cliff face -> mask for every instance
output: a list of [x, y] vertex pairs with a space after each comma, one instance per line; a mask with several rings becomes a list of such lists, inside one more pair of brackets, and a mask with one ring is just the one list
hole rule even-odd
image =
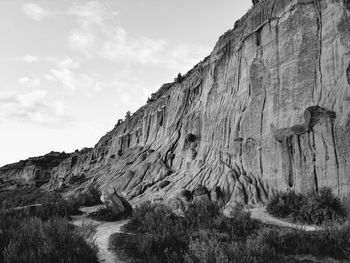
[[60, 164], [64, 160], [70, 157], [72, 155], [70, 154], [55, 152], [51, 152], [43, 156], [38, 157], [34, 157], [15, 163], [7, 165], [0, 167], [0, 178], [2, 182], [15, 183], [29, 184], [33, 184], [39, 186], [50, 181], [52, 169]]
[[201, 184], [210, 189], [220, 188], [225, 203], [238, 201], [253, 204], [257, 202], [263, 202], [277, 190], [294, 189], [298, 191], [317, 190], [323, 186], [331, 187], [336, 195], [345, 196], [350, 192], [350, 178], [347, 172], [350, 167], [350, 62], [350, 2], [346, 0], [266, 0], [258, 3], [243, 18], [236, 22], [235, 27], [221, 36], [211, 55], [192, 69], [181, 82], [164, 85], [148, 103], [127, 120], [119, 124], [99, 141], [93, 150], [77, 154], [65, 160], [51, 171], [51, 180], [44, 189], [54, 188], [65, 183], [73, 176], [83, 175], [96, 183], [103, 190], [110, 191], [114, 188], [134, 203], [144, 200], [166, 200], [182, 189], [192, 189]]

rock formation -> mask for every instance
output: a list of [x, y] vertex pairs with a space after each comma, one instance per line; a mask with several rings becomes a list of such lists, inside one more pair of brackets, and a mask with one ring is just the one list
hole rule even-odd
[[33, 184], [39, 186], [49, 181], [51, 177], [51, 173], [52, 169], [60, 164], [64, 160], [71, 156], [71, 154], [62, 153], [56, 152], [51, 152], [43, 156], [28, 158], [27, 160], [23, 160], [19, 162], [7, 165], [0, 168], [0, 175], [1, 181], [6, 182], [13, 182], [25, 184]]
[[[252, 204], [265, 201], [277, 190], [294, 189], [298, 191], [316, 190], [325, 186], [330, 187], [339, 197], [350, 193], [350, 119], [350, 2], [346, 0], [255, 0], [255, 6], [220, 38], [211, 54], [190, 71], [179, 81], [163, 85], [160, 90], [152, 95], [147, 104], [104, 136], [92, 150], [75, 154], [51, 170], [51, 180], [43, 189], [54, 189], [74, 176], [84, 175], [87, 179], [95, 178], [95, 183], [104, 191], [111, 193], [115, 190], [134, 204], [144, 200], [167, 201], [183, 190], [192, 191], [200, 184], [208, 190], [208, 196], [225, 204], [240, 202]], [[184, 192], [183, 198], [187, 198], [192, 192]]]

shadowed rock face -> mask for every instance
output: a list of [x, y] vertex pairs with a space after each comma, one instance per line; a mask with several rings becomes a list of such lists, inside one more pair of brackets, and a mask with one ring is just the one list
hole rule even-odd
[[348, 174], [350, 163], [350, 94], [349, 75], [350, 55], [349, 1], [333, 0], [267, 0], [255, 2], [255, 6], [241, 19], [235, 23], [235, 27], [221, 36], [212, 53], [185, 75], [182, 81], [166, 84], [140, 109], [124, 122], [120, 122], [96, 144], [93, 150], [77, 154], [73, 164], [71, 156], [51, 171], [51, 180], [44, 188], [54, 188], [74, 175], [84, 174], [86, 178], [93, 178], [102, 190], [113, 193], [114, 189], [134, 204], [146, 200], [165, 201], [173, 197], [182, 189], [193, 190], [199, 185], [205, 186], [209, 193], [213, 193], [213, 199], [218, 199], [214, 193], [220, 193], [220, 203], [244, 202], [251, 204], [263, 202], [277, 190], [295, 189], [299, 191], [317, 190], [324, 186], [331, 187], [336, 194], [343, 196], [350, 192], [350, 178]]

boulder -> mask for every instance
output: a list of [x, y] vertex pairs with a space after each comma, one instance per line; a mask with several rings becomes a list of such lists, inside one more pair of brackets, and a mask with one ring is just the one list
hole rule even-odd
[[117, 193], [115, 189], [114, 189], [113, 193], [109, 194], [105, 193], [104, 191], [101, 197], [101, 201], [111, 208], [114, 213], [119, 216], [126, 217], [131, 215], [132, 213], [132, 207], [128, 201]]

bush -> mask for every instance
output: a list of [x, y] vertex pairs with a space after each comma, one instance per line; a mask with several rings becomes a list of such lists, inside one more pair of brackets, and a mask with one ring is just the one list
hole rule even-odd
[[32, 191], [28, 192], [20, 190], [17, 198], [14, 194], [14, 199], [23, 205], [23, 196], [34, 197], [30, 200], [40, 200], [41, 206], [19, 209], [10, 208], [5, 204], [0, 211], [0, 262], [9, 262], [13, 263], [22, 262], [96, 262], [96, 247], [93, 243], [93, 230], [91, 226], [85, 226], [81, 228], [76, 228], [67, 222], [67, 216], [77, 211], [75, 206], [62, 198], [59, 193], [54, 192], [42, 194], [42, 192]]
[[277, 263], [283, 262], [283, 257], [278, 255], [273, 248], [265, 244], [259, 242], [254, 238], [250, 238], [238, 241], [234, 241], [231, 243], [220, 241], [215, 235], [211, 234], [202, 236], [198, 239], [193, 240], [190, 242], [188, 252], [185, 256], [185, 263], [199, 263], [203, 262], [214, 263], [226, 263], [233, 262], [248, 263], [279, 262]]
[[[191, 204], [183, 217], [177, 216], [165, 206], [148, 202], [136, 208], [130, 222], [123, 229], [133, 235], [121, 234], [116, 234], [111, 237], [110, 242], [111, 248], [129, 257], [134, 258], [142, 262], [179, 262], [196, 263], [203, 262], [224, 263], [231, 262], [254, 263], [272, 262], [277, 263], [291, 261], [285, 256], [305, 254], [321, 257], [325, 256], [343, 259], [350, 259], [350, 221], [343, 224], [326, 225], [325, 231], [307, 232], [301, 230], [267, 227], [263, 227], [250, 217], [250, 213], [244, 211], [244, 206], [236, 206], [231, 214], [232, 218], [227, 218], [222, 215], [219, 208], [211, 203], [201, 203]], [[318, 204], [322, 207], [325, 203], [335, 207], [328, 193], [320, 192]], [[293, 198], [298, 195], [291, 194], [288, 198], [282, 197], [281, 199]]]
[[307, 232], [302, 230], [288, 229], [279, 229], [265, 228], [260, 231], [257, 235], [252, 237], [252, 239], [259, 247], [268, 246], [270, 249], [286, 255], [310, 254], [315, 256], [324, 257], [330, 257], [342, 259], [350, 259], [350, 223], [348, 222], [341, 225], [336, 224], [325, 228], [325, 230], [313, 232]]
[[69, 197], [68, 201], [76, 206], [92, 206], [100, 204], [102, 204], [102, 202], [100, 198], [101, 194], [99, 191], [99, 190], [94, 187], [89, 187], [89, 188], [79, 193], [78, 193], [74, 196]]
[[230, 262], [228, 258], [227, 248], [215, 237], [208, 238], [210, 237], [200, 237], [202, 238], [191, 240], [189, 245], [188, 252], [184, 257], [186, 263], [226, 263]]
[[133, 215], [129, 223], [124, 226], [123, 230], [127, 232], [140, 233], [154, 233], [165, 234], [172, 231], [175, 233], [182, 233], [185, 229], [183, 224], [184, 220], [173, 213], [170, 209], [163, 205], [159, 204], [152, 204], [149, 202], [145, 202], [138, 207], [133, 211]]
[[28, 217], [29, 216], [28, 211], [24, 210], [14, 210], [6, 211], [5, 209], [1, 209], [3, 210], [0, 210], [0, 262], [3, 262], [3, 254], [2, 252], [6, 246], [7, 246], [20, 224], [22, 223], [23, 219]]
[[327, 221], [340, 221], [345, 218], [346, 214], [345, 208], [342, 205], [340, 199], [333, 195], [331, 190], [327, 188], [323, 188], [316, 194], [311, 194], [313, 193], [308, 194], [304, 203], [300, 210], [301, 211], [300, 216], [300, 220], [311, 223], [317, 224], [321, 224]]
[[304, 196], [300, 194], [298, 194], [293, 191], [289, 191], [285, 193], [279, 192], [274, 196], [269, 201], [266, 206], [266, 208], [267, 212], [271, 214], [276, 216], [285, 218], [297, 214], [301, 207], [304, 200]]
[[322, 188], [318, 193], [298, 194], [293, 191], [291, 191], [284, 193], [279, 193], [270, 200], [266, 206], [267, 212], [278, 217], [287, 218], [293, 221], [314, 224], [321, 224], [327, 221], [331, 221], [333, 220], [340, 221], [345, 218], [346, 212], [339, 199], [333, 195], [330, 189], [326, 188]]
[[194, 231], [200, 229], [214, 227], [212, 226], [216, 225], [216, 219], [219, 215], [220, 217], [220, 208], [216, 203], [210, 202], [200, 202], [196, 203], [191, 203], [188, 208], [185, 212], [184, 217], [186, 221], [186, 226], [188, 229], [192, 229]]
[[0, 190], [0, 206], [7, 209], [22, 206], [27, 206], [32, 204], [41, 203], [43, 199], [47, 196], [52, 194], [53, 193], [39, 191], [39, 189], [30, 187], [31, 188], [26, 188], [7, 190]]
[[61, 219], [52, 219], [44, 222], [36, 218], [24, 220], [16, 232], [4, 251], [4, 262], [19, 263], [29, 263], [33, 262], [38, 263], [50, 262], [54, 263], [73, 262], [97, 262], [96, 251], [86, 243], [84, 239], [74, 228], [74, 227], [65, 220]]
[[[112, 248], [124, 253], [131, 257], [136, 257], [143, 262], [184, 262], [185, 258], [189, 262], [197, 262], [203, 259], [194, 253], [195, 247], [205, 247], [209, 250], [205, 257], [212, 258], [213, 255], [220, 254], [224, 260], [224, 246], [221, 246], [221, 242], [227, 242], [233, 239], [244, 239], [249, 235], [255, 232], [258, 226], [256, 222], [250, 218], [250, 214], [243, 211], [243, 207], [237, 208], [235, 214], [235, 218], [226, 218], [221, 214], [220, 209], [216, 204], [209, 202], [208, 203], [202, 202], [191, 204], [185, 212], [183, 217], [175, 215], [170, 209], [163, 205], [147, 202], [142, 204], [134, 210], [133, 215], [129, 223], [122, 227], [124, 231], [133, 233], [133, 235], [116, 234], [112, 236], [110, 244]], [[202, 239], [203, 236], [215, 237], [215, 239]], [[194, 249], [192, 254], [190, 247]]]
[[94, 220], [111, 222], [121, 220], [126, 218], [128, 217], [120, 214], [116, 214], [113, 209], [109, 206], [108, 206], [100, 208], [96, 211], [92, 212], [88, 214], [88, 217], [94, 219]]
[[31, 216], [34, 216], [39, 218], [45, 221], [51, 218], [56, 217], [67, 217], [70, 215], [72, 215], [80, 213], [78, 209], [77, 203], [73, 203], [63, 199], [62, 196], [58, 193], [54, 193], [56, 194], [48, 195], [45, 200], [44, 198], [42, 201], [42, 205], [34, 208], [31, 208], [30, 211]]

